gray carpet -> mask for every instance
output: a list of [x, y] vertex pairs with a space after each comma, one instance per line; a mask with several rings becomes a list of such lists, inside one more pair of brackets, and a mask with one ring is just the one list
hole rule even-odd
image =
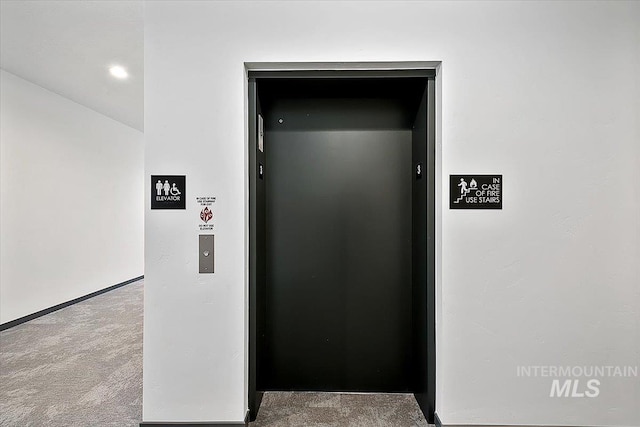
[[142, 416], [142, 366], [143, 280], [120, 288], [4, 331], [0, 332], [0, 427], [48, 426], [138, 426]]
[[250, 423], [251, 427], [370, 427], [424, 427], [428, 425], [418, 406], [412, 394], [361, 394], [315, 393], [269, 392], [264, 395], [256, 422]]
[[[142, 359], [143, 281], [139, 281], [4, 331], [0, 332], [0, 427], [61, 426], [67, 427], [138, 426], [142, 415]], [[428, 426], [412, 395], [400, 394], [276, 393], [265, 393], [257, 421], [250, 427], [337, 427], [341, 426], [394, 427]]]

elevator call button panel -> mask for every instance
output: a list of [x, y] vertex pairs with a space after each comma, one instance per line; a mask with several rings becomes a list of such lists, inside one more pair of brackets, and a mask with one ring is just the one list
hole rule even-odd
[[214, 235], [199, 235], [199, 273], [214, 273]]

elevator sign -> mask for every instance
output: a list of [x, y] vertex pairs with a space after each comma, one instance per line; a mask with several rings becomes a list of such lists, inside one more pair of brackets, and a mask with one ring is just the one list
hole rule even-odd
[[151, 175], [151, 209], [186, 209], [186, 177], [183, 175]]
[[502, 209], [502, 175], [450, 175], [450, 209]]

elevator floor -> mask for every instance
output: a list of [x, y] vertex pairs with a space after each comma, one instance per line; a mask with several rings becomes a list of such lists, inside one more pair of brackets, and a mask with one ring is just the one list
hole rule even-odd
[[412, 394], [404, 394], [366, 393], [362, 394], [352, 393], [283, 392], [266, 392], [264, 396], [255, 422], [250, 423], [250, 427], [329, 427], [425, 427], [429, 426]]

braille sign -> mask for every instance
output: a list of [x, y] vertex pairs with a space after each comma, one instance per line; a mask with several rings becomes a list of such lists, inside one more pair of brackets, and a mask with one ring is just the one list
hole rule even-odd
[[183, 175], [151, 175], [151, 209], [186, 209], [186, 177]]
[[502, 175], [450, 175], [450, 209], [502, 209]]

